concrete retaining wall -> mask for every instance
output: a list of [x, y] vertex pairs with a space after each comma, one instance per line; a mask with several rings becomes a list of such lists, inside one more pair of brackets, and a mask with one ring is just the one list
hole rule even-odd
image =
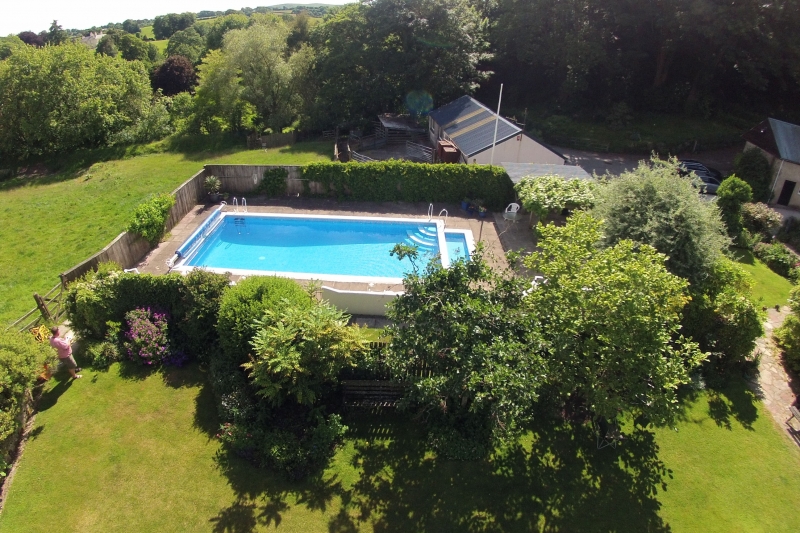
[[403, 292], [392, 292], [352, 291], [336, 289], [322, 285], [321, 290], [322, 298], [328, 301], [337, 308], [350, 314], [355, 315], [380, 316], [386, 316], [386, 305]]

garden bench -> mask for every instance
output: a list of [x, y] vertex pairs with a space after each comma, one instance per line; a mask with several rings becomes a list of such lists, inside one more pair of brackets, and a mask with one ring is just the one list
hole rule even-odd
[[405, 386], [396, 382], [381, 380], [342, 380], [342, 385], [343, 397], [345, 405], [352, 406], [389, 407], [395, 406], [397, 402], [403, 394]]
[[800, 424], [800, 410], [798, 410], [795, 406], [791, 405], [789, 408], [792, 415], [787, 422], [791, 429], [796, 432], [800, 432], [800, 430], [796, 429], [791, 425], [791, 421], [794, 419], [795, 420]]

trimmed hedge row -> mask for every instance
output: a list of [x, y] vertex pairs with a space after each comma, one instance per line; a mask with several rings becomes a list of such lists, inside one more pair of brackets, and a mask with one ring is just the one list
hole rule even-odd
[[303, 168], [303, 178], [323, 185], [328, 195], [360, 201], [374, 201], [437, 202], [458, 203], [464, 198], [481, 199], [488, 210], [501, 211], [514, 197], [512, 182], [502, 167], [481, 165], [411, 163], [406, 161], [390, 160], [381, 162], [359, 163], [312, 163]]

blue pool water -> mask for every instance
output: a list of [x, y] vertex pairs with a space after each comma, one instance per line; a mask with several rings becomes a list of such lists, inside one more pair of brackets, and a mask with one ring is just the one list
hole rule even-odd
[[470, 255], [466, 237], [463, 233], [455, 233], [445, 232], [445, 236], [446, 244], [450, 261], [453, 262], [460, 259], [469, 259]]
[[[436, 223], [412, 221], [355, 220], [339, 219], [266, 217], [227, 214], [213, 231], [188, 258], [184, 264], [192, 267], [305, 274], [309, 276], [326, 275], [389, 278], [400, 278], [413, 267], [408, 259], [401, 261], [389, 254], [398, 242], [417, 246], [422, 256], [421, 265], [440, 252]], [[466, 251], [466, 240], [461, 244], [452, 245]]]

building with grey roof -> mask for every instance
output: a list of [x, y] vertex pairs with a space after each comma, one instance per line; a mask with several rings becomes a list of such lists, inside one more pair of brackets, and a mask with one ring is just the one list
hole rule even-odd
[[494, 149], [494, 163], [532, 163], [562, 165], [566, 162], [563, 156], [526, 135], [521, 128], [502, 117], [498, 117], [496, 113], [470, 96], [465, 95], [429, 113], [429, 134], [431, 142], [436, 145], [439, 140], [447, 140], [453, 142], [460, 152], [460, 160], [464, 163], [490, 164], [492, 158], [492, 146], [497, 125], [497, 139]]
[[773, 177], [771, 187], [771, 194], [770, 203], [800, 208], [800, 193], [797, 186], [800, 181], [800, 126], [772, 118], [768, 118], [742, 136], [746, 141], [745, 150], [756, 148], [760, 149], [771, 163]]

